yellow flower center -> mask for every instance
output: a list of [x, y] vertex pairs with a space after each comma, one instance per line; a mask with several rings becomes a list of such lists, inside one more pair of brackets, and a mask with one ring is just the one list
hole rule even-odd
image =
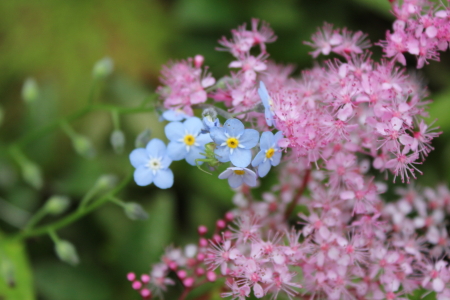
[[267, 150], [266, 154], [265, 154], [267, 159], [269, 159], [274, 155], [275, 151], [273, 148], [271, 148]]
[[244, 175], [245, 173], [245, 171], [243, 170], [234, 170], [234, 173], [238, 175]]
[[195, 137], [193, 135], [189, 134], [187, 134], [186, 136], [185, 134], [184, 140], [185, 144], [189, 146], [192, 146], [195, 142]]
[[233, 149], [238, 147], [239, 143], [239, 141], [235, 138], [228, 138], [227, 142], [226, 142], [228, 146], [228, 147], [233, 148]]

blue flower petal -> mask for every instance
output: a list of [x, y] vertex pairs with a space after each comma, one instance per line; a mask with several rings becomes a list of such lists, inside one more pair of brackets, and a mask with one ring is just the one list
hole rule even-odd
[[186, 145], [182, 142], [179, 142], [173, 141], [169, 143], [167, 151], [168, 156], [173, 160], [176, 161], [184, 159], [186, 157], [187, 153]]
[[[201, 150], [201, 148], [197, 147], [191, 147], [190, 151], [188, 152], [186, 156], [186, 160], [190, 165], [194, 166], [196, 165], [195, 160], [197, 159], [204, 158], [204, 156], [200, 154]], [[204, 162], [198, 162], [198, 164], [202, 164]]]
[[134, 173], [134, 179], [137, 185], [142, 186], [146, 186], [152, 183], [154, 178], [152, 171], [150, 168], [143, 166], [141, 166], [137, 168]]
[[205, 133], [207, 134], [199, 134], [201, 135], [197, 136], [196, 141], [200, 146], [203, 149], [205, 144], [213, 142], [213, 140], [211, 138], [209, 133]]
[[165, 189], [169, 188], [173, 186], [174, 178], [174, 176], [172, 170], [168, 169], [160, 169], [155, 176], [154, 181], [154, 183], [158, 188]]
[[275, 125], [274, 115], [270, 108], [265, 108], [265, 117], [267, 125], [270, 127], [274, 125]]
[[272, 166], [277, 166], [280, 162], [282, 155], [281, 151], [277, 151], [277, 153], [276, 151], [272, 157], [272, 161], [271, 162]]
[[228, 147], [224, 146], [223, 147], [219, 147], [215, 150], [216, 158], [221, 162], [226, 162], [230, 161], [230, 151]]
[[266, 88], [265, 84], [261, 81], [260, 82], [260, 86], [258, 90], [258, 93], [261, 99], [264, 106], [264, 107], [268, 108], [269, 106], [269, 97], [270, 97]]
[[130, 153], [129, 158], [131, 163], [133, 167], [137, 168], [140, 166], [145, 165], [148, 163], [149, 159], [147, 152], [144, 148], [137, 148], [139, 149], [135, 149]]
[[244, 183], [251, 187], [257, 186], [256, 185], [256, 174], [252, 171], [247, 169], [244, 175], [243, 174], [243, 179]]
[[230, 177], [234, 172], [234, 170], [233, 170], [229, 168], [227, 169], [218, 176], [219, 179], [225, 179]]
[[175, 110], [169, 109], [162, 114], [162, 118], [168, 121], [181, 121], [189, 116], [186, 114], [181, 110]]
[[152, 139], [147, 145], [146, 148], [147, 154], [148, 152], [149, 157], [162, 157], [165, 155], [166, 149], [166, 145], [160, 139], [154, 138], [156, 139]]
[[263, 177], [267, 175], [271, 168], [271, 165], [270, 160], [266, 160], [265, 162], [261, 163], [258, 167], [258, 175], [261, 177]]
[[224, 142], [225, 142], [227, 138], [225, 135], [225, 130], [221, 127], [212, 127], [210, 131], [210, 136], [214, 141], [216, 144], [220, 145]]
[[228, 179], [229, 184], [232, 188], [236, 188], [242, 185], [244, 181], [244, 177], [241, 175], [239, 175], [232, 173]]
[[259, 132], [253, 129], [245, 129], [243, 134], [242, 135], [239, 139], [239, 144], [244, 146], [246, 150], [247, 149], [250, 149], [256, 146], [259, 140]]
[[178, 140], [183, 138], [185, 134], [185, 129], [182, 123], [178, 122], [171, 122], [166, 125], [164, 131], [165, 129], [165, 133], [168, 139], [172, 141], [178, 141]]
[[233, 119], [228, 119], [225, 123], [223, 127], [228, 134], [232, 137], [234, 137], [238, 136], [242, 134], [245, 128], [243, 124], [240, 120], [232, 118]]
[[251, 150], [243, 149], [239, 148], [235, 148], [233, 152], [230, 156], [231, 161], [236, 167], [240, 167], [244, 168], [248, 166], [250, 164], [252, 156], [251, 154]]
[[252, 166], [255, 167], [262, 163], [265, 157], [265, 155], [264, 151], [260, 151], [255, 157], [252, 162]]
[[199, 118], [195, 117], [190, 117], [192, 118], [188, 118], [183, 124], [185, 129], [191, 134], [197, 135], [202, 129], [203, 128], [203, 124], [201, 120]]
[[163, 169], [167, 169], [170, 165], [172, 162], [172, 160], [168, 155], [167, 153], [166, 155], [164, 155], [161, 161], [161, 168]]
[[274, 142], [274, 136], [272, 132], [268, 131], [262, 133], [260, 141], [260, 149], [263, 150], [267, 150], [273, 146]]
[[284, 138], [283, 132], [282, 131], [278, 131], [274, 136], [274, 142], [279, 149], [278, 142], [279, 140], [283, 138]]

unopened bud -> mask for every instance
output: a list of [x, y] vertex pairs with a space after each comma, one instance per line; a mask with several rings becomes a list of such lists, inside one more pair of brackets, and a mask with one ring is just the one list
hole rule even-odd
[[82, 135], [77, 135], [72, 138], [72, 142], [76, 152], [80, 155], [86, 158], [93, 158], [95, 155], [95, 149], [92, 144], [90, 140], [86, 137]]
[[132, 220], [144, 220], [148, 219], [148, 215], [146, 211], [142, 208], [142, 206], [137, 203], [131, 202], [129, 202], [124, 204], [124, 209], [126, 216]]
[[138, 148], [145, 148], [151, 138], [151, 130], [147, 128], [138, 135], [135, 141], [135, 147]]
[[194, 65], [196, 68], [200, 68], [202, 65], [204, 61], [204, 57], [201, 55], [196, 55], [194, 58]]
[[43, 184], [43, 180], [42, 176], [41, 171], [38, 165], [30, 161], [26, 161], [22, 166], [22, 175], [25, 181], [32, 186], [37, 189], [41, 188]]
[[32, 103], [36, 101], [38, 97], [39, 93], [39, 91], [37, 83], [34, 78], [30, 78], [26, 79], [23, 85], [21, 93], [22, 97], [23, 100], [27, 103]]
[[63, 213], [68, 207], [70, 203], [70, 199], [66, 196], [54, 195], [46, 202], [45, 207], [46, 211], [50, 214], [53, 215], [57, 215]]
[[93, 75], [94, 79], [102, 79], [106, 77], [111, 74], [114, 68], [114, 65], [112, 59], [108, 57], [106, 57], [96, 62], [93, 69]]
[[100, 176], [97, 180], [95, 184], [97, 189], [101, 190], [108, 189], [114, 187], [117, 183], [118, 179], [116, 175], [112, 174], [107, 174]]
[[79, 262], [79, 258], [75, 248], [72, 243], [69, 242], [64, 240], [60, 240], [56, 242], [55, 249], [56, 253], [60, 260], [67, 263], [71, 265], [77, 265]]
[[122, 130], [114, 130], [111, 135], [110, 137], [110, 141], [115, 152], [118, 154], [122, 153], [124, 149], [125, 141], [125, 136]]

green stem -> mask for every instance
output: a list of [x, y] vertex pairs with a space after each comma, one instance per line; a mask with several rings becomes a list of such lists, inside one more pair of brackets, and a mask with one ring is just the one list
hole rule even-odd
[[45, 234], [52, 230], [54, 231], [64, 227], [74, 222], [88, 214], [104, 204], [112, 197], [122, 190], [128, 183], [132, 177], [132, 173], [130, 173], [119, 185], [107, 193], [102, 196], [96, 201], [94, 201], [91, 205], [87, 207], [83, 210], [77, 210], [71, 214], [62, 219], [47, 225], [42, 226], [35, 229], [29, 230], [25, 230], [11, 237], [16, 240], [21, 240], [29, 237], [38, 236]]
[[48, 214], [46, 213], [48, 213], [45, 205], [39, 209], [29, 220], [23, 229], [28, 230], [32, 228]]
[[299, 189], [296, 194], [293, 198], [291, 202], [286, 209], [284, 219], [287, 220], [288, 220], [290, 215], [291, 215], [302, 195], [306, 189], [310, 177], [311, 169], [307, 169], [303, 179], [302, 185]]

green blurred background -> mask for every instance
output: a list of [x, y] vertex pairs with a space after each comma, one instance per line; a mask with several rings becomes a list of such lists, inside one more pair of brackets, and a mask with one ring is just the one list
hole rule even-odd
[[[132, 171], [127, 155], [134, 147], [134, 138], [144, 129], [151, 128], [153, 136], [164, 139], [163, 128], [155, 113], [132, 114], [120, 117], [121, 127], [127, 138], [125, 151], [119, 155], [114, 153], [109, 141], [113, 126], [110, 113], [104, 112], [91, 113], [73, 123], [75, 130], [93, 140], [97, 155], [92, 159], [85, 159], [74, 152], [70, 139], [60, 129], [28, 144], [24, 149], [26, 156], [42, 168], [45, 181], [43, 188], [36, 191], [22, 180], [19, 169], [6, 151], [8, 145], [30, 130], [85, 106], [92, 84], [92, 66], [105, 55], [113, 59], [115, 66], [114, 73], [101, 85], [96, 102], [117, 104], [126, 107], [137, 106], [156, 89], [161, 66], [171, 59], [182, 59], [199, 54], [205, 55], [205, 63], [217, 78], [226, 74], [231, 57], [229, 53], [215, 51], [218, 38], [230, 35], [229, 31], [254, 17], [270, 22], [279, 40], [267, 46], [272, 59], [278, 62], [297, 64], [299, 70], [313, 66], [313, 61], [308, 54], [309, 48], [302, 43], [325, 21], [354, 30], [362, 30], [368, 33], [372, 43], [381, 40], [393, 21], [388, 0], [322, 0], [318, 1], [268, 0], [231, 1], [191, 0], [129, 0], [65, 0], [12, 0], [0, 2], [0, 104], [5, 114], [0, 129], [0, 198], [26, 211], [34, 212], [53, 194], [68, 195], [76, 204], [102, 174], [115, 174], [121, 179]], [[60, 262], [54, 254], [53, 244], [48, 236], [28, 239], [25, 245], [15, 244], [10, 245], [18, 266], [17, 293], [3, 300], [20, 299], [70, 300], [141, 299], [124, 278], [128, 271], [148, 272], [150, 264], [157, 262], [165, 247], [170, 244], [181, 245], [196, 241], [196, 227], [201, 224], [213, 227], [216, 220], [232, 207], [232, 192], [226, 183], [199, 171], [182, 161], [171, 164], [175, 175], [175, 186], [164, 192], [152, 186], [141, 188], [132, 183], [118, 196], [123, 200], [139, 202], [150, 213], [148, 221], [130, 221], [119, 206], [108, 204], [92, 214], [58, 232], [59, 236], [72, 242], [77, 248], [82, 263], [75, 267]], [[446, 133], [450, 130], [450, 85], [450, 57], [448, 52], [441, 57], [442, 63], [432, 62], [420, 72], [429, 85], [434, 102], [431, 106], [431, 119], [439, 118], [438, 123]], [[421, 168], [426, 175], [419, 177], [420, 185], [433, 185], [450, 180], [450, 134], [445, 133], [433, 144], [437, 148]], [[41, 88], [37, 103], [25, 104], [19, 95], [24, 80], [30, 76], [35, 78]], [[12, 233], [18, 230], [7, 222], [0, 220], [2, 232]], [[374, 58], [380, 58], [381, 50], [374, 47]], [[47, 218], [43, 222], [51, 222], [55, 218]], [[275, 180], [273, 176], [262, 183]]]

